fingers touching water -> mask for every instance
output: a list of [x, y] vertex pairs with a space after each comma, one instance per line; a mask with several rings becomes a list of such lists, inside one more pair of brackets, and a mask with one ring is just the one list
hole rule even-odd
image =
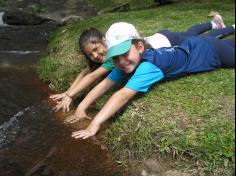
[[64, 122], [66, 124], [70, 124], [74, 123], [83, 119], [88, 119], [90, 120], [93, 119], [85, 114], [84, 116], [79, 116], [75, 114], [68, 116]]
[[73, 132], [71, 136], [76, 139], [86, 139], [95, 135], [98, 131], [100, 127], [100, 125], [96, 124], [91, 122], [89, 126], [84, 130], [81, 130]]
[[[49, 99], [55, 102], [56, 102], [56, 104], [53, 108], [54, 111], [58, 111], [62, 109], [63, 113], [71, 111], [70, 110], [70, 105], [72, 101], [72, 98], [66, 95], [66, 93], [62, 93], [60, 94], [55, 94], [50, 96]], [[92, 118], [87, 115], [85, 111], [80, 111], [82, 110], [77, 109], [74, 114], [71, 115], [67, 117], [64, 121], [65, 124], [72, 124], [79, 121], [84, 119], [88, 119], [91, 120]], [[71, 136], [76, 139], [86, 139], [90, 137], [95, 135], [97, 131], [97, 129], [92, 127], [88, 127], [87, 129], [73, 132]]]
[[64, 112], [69, 112], [70, 108], [70, 105], [72, 101], [72, 98], [66, 95], [66, 93], [61, 93], [63, 94], [58, 94], [52, 95], [49, 97], [52, 101], [56, 101], [56, 105], [53, 109], [54, 111], [58, 111], [62, 109], [63, 112], [66, 113]]
[[86, 130], [82, 130], [73, 132], [71, 136], [76, 139], [86, 139], [90, 137], [96, 135], [90, 131], [85, 129]]

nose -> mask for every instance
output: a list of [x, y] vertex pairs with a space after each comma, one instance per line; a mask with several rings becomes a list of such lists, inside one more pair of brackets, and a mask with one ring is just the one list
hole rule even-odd
[[120, 57], [117, 57], [114, 59], [113, 60], [116, 66], [122, 70], [127, 64], [124, 58]]
[[98, 55], [95, 51], [94, 53], [93, 51], [92, 56], [95, 60], [96, 59]]
[[124, 58], [120, 57], [117, 58], [117, 63], [120, 65], [125, 65], [126, 64], [126, 60]]

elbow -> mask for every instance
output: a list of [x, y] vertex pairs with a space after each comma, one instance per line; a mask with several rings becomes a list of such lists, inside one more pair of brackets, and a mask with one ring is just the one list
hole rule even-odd
[[114, 95], [116, 98], [121, 100], [122, 101], [127, 102], [137, 94], [138, 93], [130, 89], [124, 88], [122, 88], [122, 89], [115, 93]]
[[101, 75], [96, 74], [93, 72], [92, 72], [88, 74], [88, 78], [93, 81], [97, 80], [100, 76]]

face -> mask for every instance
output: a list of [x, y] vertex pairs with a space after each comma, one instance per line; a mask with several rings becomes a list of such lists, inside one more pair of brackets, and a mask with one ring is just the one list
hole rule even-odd
[[86, 44], [84, 50], [85, 54], [93, 61], [97, 63], [103, 63], [105, 62], [105, 58], [107, 51], [107, 49], [104, 43], [101, 42], [93, 43], [90, 42]]
[[118, 68], [128, 74], [133, 72], [139, 64], [141, 60], [141, 55], [144, 51], [144, 46], [142, 42], [139, 42], [137, 46], [133, 44], [131, 46], [130, 50], [126, 53], [122, 55], [114, 57], [113, 60], [113, 61], [117, 68]]

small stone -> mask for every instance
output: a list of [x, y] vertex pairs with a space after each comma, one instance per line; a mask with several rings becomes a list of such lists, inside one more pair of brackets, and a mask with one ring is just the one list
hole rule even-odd
[[147, 159], [144, 164], [145, 164], [145, 165], [148, 169], [149, 170], [153, 173], [158, 173], [159, 174], [163, 172], [163, 166], [159, 163], [161, 162], [159, 162], [155, 159]]
[[142, 176], [148, 176], [148, 172], [147, 174], [146, 170], [142, 170], [141, 175]]

